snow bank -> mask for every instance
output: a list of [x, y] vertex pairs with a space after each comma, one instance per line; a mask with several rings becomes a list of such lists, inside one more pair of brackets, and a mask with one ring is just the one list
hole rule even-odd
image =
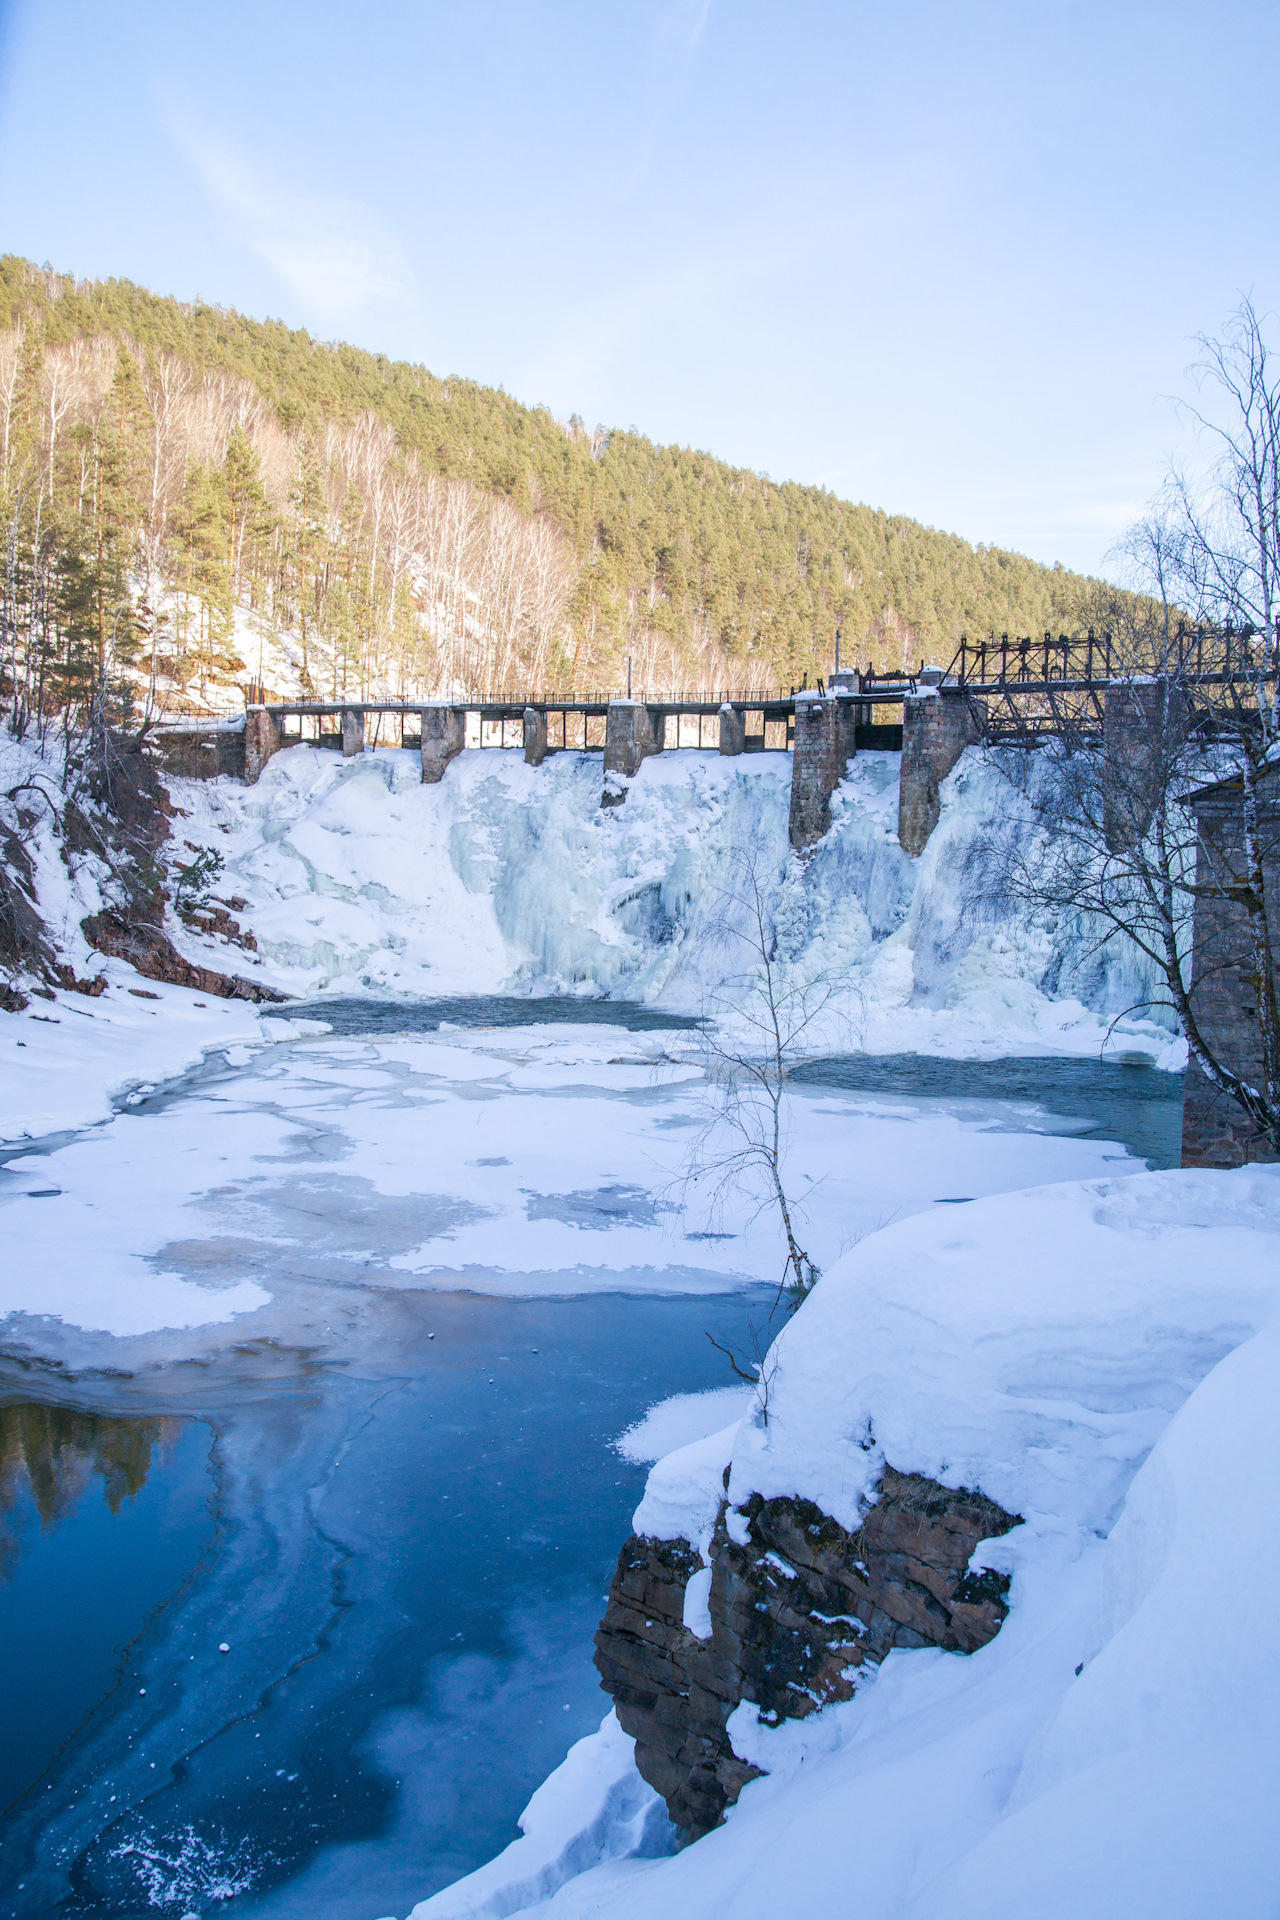
[[874, 1236], [836, 1265], [771, 1350], [768, 1419], [744, 1424], [735, 1453], [730, 1496], [740, 1503], [751, 1492], [806, 1495], [851, 1530], [886, 1458], [898, 1471], [922, 1473], [950, 1486], [979, 1488], [1007, 1510], [1086, 1533], [1110, 1527], [1133, 1472], [1171, 1415], [1211, 1366], [1270, 1316], [1280, 1285], [1280, 1174], [1249, 1168], [1231, 1176], [1193, 1169], [1032, 1189], [902, 1221]]
[[0, 1140], [18, 1142], [106, 1121], [132, 1090], [170, 1079], [198, 1063], [207, 1051], [231, 1045], [258, 1046], [264, 1040], [254, 1006], [212, 999], [185, 989], [147, 982], [139, 998], [139, 977], [126, 963], [97, 958], [109, 985], [103, 996], [91, 1000], [73, 992], [59, 993], [53, 1003], [34, 999], [24, 1015], [0, 1015]]
[[708, 1392], [673, 1396], [657, 1404], [641, 1419], [619, 1436], [615, 1444], [622, 1457], [634, 1463], [655, 1462], [686, 1446], [703, 1440], [730, 1422], [735, 1425], [748, 1410], [754, 1397], [753, 1389], [746, 1386], [733, 1386]]
[[[20, 743], [0, 729], [0, 791], [23, 788], [20, 799], [26, 817], [19, 838], [32, 863], [40, 914], [57, 955], [83, 980], [106, 979], [106, 990], [97, 998], [66, 990], [32, 998], [23, 1014], [0, 1013], [0, 1141], [35, 1138], [109, 1119], [118, 1099], [140, 1084], [163, 1081], [197, 1063], [209, 1048], [262, 1039], [255, 1007], [143, 979], [125, 962], [103, 957], [87, 945], [79, 923], [102, 908], [101, 869], [93, 856], [79, 855], [69, 867], [54, 830], [54, 806], [61, 803], [61, 762], [53, 741], [44, 752], [33, 738]], [[204, 964], [237, 971], [225, 948], [204, 949]]]
[[1223, 1360], [1183, 1408], [1136, 1479], [1108, 1546], [1098, 1601], [1081, 1644], [1084, 1669], [1030, 1748], [1003, 1820], [911, 1909], [921, 1914], [945, 1911], [956, 1920], [1031, 1912], [1041, 1920], [1074, 1920], [1080, 1913], [1173, 1916], [1223, 1913], [1239, 1920], [1276, 1913], [1277, 1893], [1273, 1824], [1280, 1779], [1275, 1728], [1280, 1724], [1280, 1652], [1265, 1602], [1280, 1581], [1280, 1530], [1275, 1525], [1274, 1492], [1280, 1461], [1280, 1330], [1275, 1323]]
[[768, 1356], [768, 1409], [657, 1464], [635, 1523], [668, 1535], [700, 1531], [716, 1458], [732, 1453], [731, 1499], [757, 1492], [808, 1495], [849, 1526], [884, 1463], [984, 1491], [1024, 1520], [973, 1560], [1012, 1572], [1011, 1611], [997, 1639], [972, 1657], [896, 1651], [854, 1701], [773, 1730], [741, 1706], [731, 1728], [739, 1752], [770, 1770], [746, 1788], [725, 1826], [669, 1861], [611, 1860], [516, 1911], [569, 1920], [647, 1920], [658, 1910], [689, 1920], [775, 1920], [778, 1913], [846, 1910], [853, 1885], [860, 1920], [1076, 1920], [1199, 1920], [1206, 1912], [1259, 1920], [1276, 1912], [1271, 1813], [1280, 1787], [1280, 1643], [1269, 1622], [1280, 1557], [1273, 1513], [1280, 1443], [1280, 1169], [1138, 1175], [1045, 1188], [902, 1222], [865, 1241], [825, 1278]]

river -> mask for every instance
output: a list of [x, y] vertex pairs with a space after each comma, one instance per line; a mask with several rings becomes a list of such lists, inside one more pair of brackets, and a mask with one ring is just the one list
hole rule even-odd
[[[23, 1258], [64, 1256], [101, 1281], [80, 1316], [9, 1322], [0, 1367], [0, 1680], [9, 1728], [0, 1774], [0, 1912], [17, 1916], [265, 1915], [380, 1920], [463, 1874], [505, 1845], [528, 1794], [604, 1710], [591, 1662], [591, 1633], [644, 1476], [611, 1442], [658, 1399], [728, 1384], [727, 1364], [706, 1336], [743, 1353], [770, 1324], [778, 1266], [772, 1226], [697, 1211], [674, 1183], [699, 1116], [701, 1071], [680, 1053], [694, 1023], [614, 1004], [474, 1001], [419, 1006], [327, 1001], [311, 1008], [334, 1032], [262, 1051], [234, 1048], [83, 1136], [9, 1158], [0, 1198]], [[1175, 1161], [1177, 1082], [1147, 1069], [1075, 1062], [955, 1063], [853, 1058], [808, 1067], [794, 1098], [795, 1149], [817, 1256], [825, 1266], [887, 1214], [1048, 1179]]]

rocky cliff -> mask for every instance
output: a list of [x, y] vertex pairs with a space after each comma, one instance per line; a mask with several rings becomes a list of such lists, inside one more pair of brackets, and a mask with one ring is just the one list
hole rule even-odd
[[706, 1569], [691, 1543], [632, 1536], [621, 1551], [597, 1645], [596, 1663], [623, 1728], [635, 1738], [639, 1773], [666, 1799], [671, 1818], [686, 1840], [714, 1828], [758, 1769], [735, 1755], [725, 1728], [732, 1711], [746, 1699], [769, 1721], [804, 1717], [832, 1701], [847, 1700], [891, 1649], [932, 1647], [968, 1654], [992, 1639], [1005, 1617], [1006, 1576], [966, 1571], [978, 1542], [1006, 1533], [1020, 1521], [980, 1494], [886, 1468], [876, 1499], [853, 1534], [804, 1499], [753, 1497], [741, 1510], [722, 1505], [710, 1549], [711, 1574], [705, 1614], [688, 1585]]

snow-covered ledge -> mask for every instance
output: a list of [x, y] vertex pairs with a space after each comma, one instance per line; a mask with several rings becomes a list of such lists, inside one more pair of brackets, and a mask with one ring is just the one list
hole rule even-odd
[[[1200, 1920], [1208, 1912], [1261, 1918], [1274, 1908], [1273, 1808], [1279, 1790], [1280, 1642], [1265, 1626], [1280, 1575], [1280, 1533], [1268, 1522], [1280, 1458], [1280, 1167], [1179, 1172], [1053, 1185], [914, 1217], [871, 1236], [829, 1272], [768, 1358], [769, 1406], [706, 1443], [706, 1459], [732, 1453], [728, 1498], [739, 1513], [753, 1497], [805, 1496], [854, 1529], [888, 1459], [950, 1487], [980, 1488], [1025, 1521], [974, 1559], [1010, 1578], [1009, 1615], [996, 1639], [967, 1658], [930, 1650], [893, 1652], [855, 1699], [771, 1728], [745, 1702], [729, 1723], [735, 1750], [757, 1769], [725, 1825], [671, 1858], [626, 1857], [617, 1847], [555, 1889], [522, 1866], [524, 1842], [415, 1911], [415, 1920], [487, 1920], [535, 1911], [551, 1920], [776, 1920], [781, 1913], [843, 1911], [853, 1884], [865, 1920]], [[556, 1869], [591, 1852], [602, 1796], [618, 1787], [621, 1748], [582, 1741], [554, 1778]], [[655, 1471], [635, 1528], [694, 1541], [705, 1531], [710, 1485], [696, 1441]], [[1212, 1628], [1197, 1632], [1194, 1590], [1214, 1570]]]

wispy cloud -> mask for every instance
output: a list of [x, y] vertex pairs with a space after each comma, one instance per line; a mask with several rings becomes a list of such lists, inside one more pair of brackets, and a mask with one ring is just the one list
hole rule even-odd
[[816, 194], [806, 214], [785, 208], [766, 220], [756, 208], [749, 217], [723, 221], [681, 246], [651, 249], [636, 265], [618, 255], [599, 281], [566, 296], [561, 307], [544, 316], [547, 332], [517, 375], [516, 390], [531, 398], [555, 394], [565, 405], [594, 406], [593, 395], [612, 389], [627, 362], [651, 362], [658, 337], [676, 325], [688, 335], [716, 326], [732, 326], [734, 311], [754, 291], [804, 275], [833, 245], [852, 244], [854, 234], [865, 231], [866, 220], [858, 210], [835, 206]]
[[657, 44], [690, 53], [695, 49], [705, 30], [711, 9], [711, 0], [677, 0], [662, 14], [656, 24], [654, 38]]
[[654, 23], [649, 42], [649, 60], [660, 83], [654, 94], [655, 104], [641, 125], [635, 158], [627, 176], [629, 186], [635, 187], [650, 171], [660, 131], [672, 116], [692, 77], [698, 51], [707, 29], [713, 0], [673, 0]]
[[327, 319], [346, 319], [388, 302], [399, 304], [411, 295], [412, 277], [401, 243], [385, 222], [349, 194], [302, 191], [277, 177], [264, 161], [219, 134], [193, 130], [189, 124], [174, 124], [170, 130], [234, 238], [258, 256], [301, 302]]

